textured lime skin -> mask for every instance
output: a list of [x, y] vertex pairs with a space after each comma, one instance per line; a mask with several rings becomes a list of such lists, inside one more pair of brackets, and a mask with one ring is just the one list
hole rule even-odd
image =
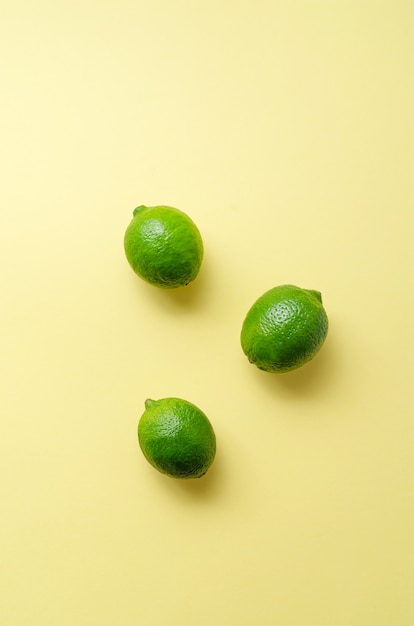
[[322, 346], [328, 331], [328, 319], [323, 306], [320, 292], [312, 290], [303, 289], [293, 285], [281, 285], [266, 292], [254, 303], [248, 312], [242, 326], [241, 335], [241, 346], [249, 361], [255, 364], [258, 368], [268, 372], [287, 372], [303, 365], [312, 359]]
[[216, 451], [216, 437], [211, 423], [203, 412], [190, 402], [177, 398], [165, 398], [157, 401], [148, 399], [145, 403], [146, 409], [139, 421], [138, 428], [138, 438], [141, 449], [148, 462], [159, 471], [171, 477], [182, 479], [199, 478], [205, 474], [213, 462]]
[[133, 213], [133, 218], [126, 230], [124, 237], [124, 248], [127, 259], [134, 272], [144, 280], [152, 285], [163, 288], [177, 288], [188, 284], [195, 279], [199, 271], [203, 257], [203, 243], [199, 230], [192, 220], [183, 212], [172, 207], [165, 206], [147, 207], [142, 205], [136, 208]]

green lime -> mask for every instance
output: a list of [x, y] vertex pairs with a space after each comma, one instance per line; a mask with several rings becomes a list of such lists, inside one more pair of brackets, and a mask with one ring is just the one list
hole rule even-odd
[[199, 231], [197, 227], [187, 214], [173, 207], [163, 206], [146, 207], [142, 205], [133, 210], [133, 218], [126, 230], [124, 238], [124, 248], [127, 259], [135, 273], [150, 284], [164, 288], [175, 288], [186, 285], [195, 279], [199, 271], [203, 257], [203, 242]]
[[322, 303], [322, 297], [319, 291], [303, 289], [289, 284], [276, 287], [263, 294], [252, 306], [248, 312], [242, 326], [241, 335], [241, 346], [248, 359], [260, 369], [269, 372], [287, 372], [301, 366], [312, 359], [321, 347], [326, 337], [328, 329], [328, 319]]
[[214, 431], [210, 422], [204, 413], [190, 402], [177, 398], [166, 398], [155, 401], [148, 398], [145, 402], [145, 411], [139, 420], [138, 429], [138, 436], [139, 444], [144, 455], [150, 464], [162, 473], [175, 478], [199, 478], [205, 474], [214, 460], [216, 449], [216, 440]]

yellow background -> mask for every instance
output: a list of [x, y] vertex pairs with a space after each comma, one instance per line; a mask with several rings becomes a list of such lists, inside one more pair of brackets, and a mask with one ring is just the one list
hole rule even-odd
[[[397, 1], [252, 1], [117, 0], [63, 2], [18, 0], [1, 4], [1, 170], [0, 201], [1, 221], [0, 623], [4, 626], [237, 626], [414, 626], [414, 513], [413, 312], [414, 2]], [[251, 366], [240, 350], [239, 333], [246, 310], [266, 289], [287, 282], [321, 291], [330, 322], [329, 338], [315, 360], [298, 371], [279, 376], [264, 373]], [[123, 235], [135, 205], [169, 204], [189, 213], [205, 239], [205, 259], [198, 279], [189, 288], [169, 293], [147, 285], [134, 275], [123, 254]], [[155, 472], [138, 449], [136, 429], [146, 399], [171, 395], [191, 400], [207, 413], [216, 431], [219, 452], [208, 475], [199, 481], [175, 481]]]

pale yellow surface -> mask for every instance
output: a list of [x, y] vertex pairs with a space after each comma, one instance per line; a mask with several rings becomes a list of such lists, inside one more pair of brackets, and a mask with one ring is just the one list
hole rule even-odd
[[[414, 2], [214, 0], [202, 3], [179, 0], [54, 2], [22, 0], [1, 5], [1, 197], [0, 623], [7, 626], [414, 626], [413, 236], [414, 232]], [[314, 361], [294, 373], [278, 376], [260, 372], [243, 356], [238, 337], [246, 310], [265, 289], [287, 282], [321, 291], [330, 322], [328, 340]], [[168, 293], [147, 285], [134, 275], [123, 254], [123, 235], [135, 205], [169, 204], [187, 212], [199, 226], [205, 242], [205, 258], [198, 280], [187, 289]], [[219, 446], [215, 463], [204, 480], [179, 482], [157, 473], [141, 456], [135, 431], [147, 397], [159, 398], [172, 395], [190, 400], [206, 412], [214, 426]]]

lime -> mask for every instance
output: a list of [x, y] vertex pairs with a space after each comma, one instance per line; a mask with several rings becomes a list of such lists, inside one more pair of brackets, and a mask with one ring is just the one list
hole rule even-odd
[[205, 474], [214, 460], [216, 449], [216, 440], [214, 431], [210, 422], [204, 413], [194, 405], [186, 400], [172, 397], [156, 400], [146, 399], [145, 404], [145, 411], [139, 420], [138, 429], [138, 436], [139, 444], [144, 455], [150, 464], [162, 473], [175, 478], [199, 478]]
[[167, 206], [160, 206], [148, 207], [141, 205], [133, 210], [133, 218], [126, 230], [124, 238], [124, 248], [127, 259], [135, 273], [150, 284], [163, 288], [175, 288], [186, 285], [195, 279], [199, 271], [203, 256], [203, 242], [199, 231], [197, 227], [187, 214], [175, 208]]
[[262, 295], [252, 306], [248, 312], [243, 323], [241, 333], [241, 346], [248, 359], [260, 369], [269, 372], [287, 372], [301, 366], [312, 359], [321, 347], [326, 337], [328, 329], [328, 319], [322, 303], [322, 297], [319, 291], [303, 289], [296, 286], [287, 284], [275, 287]]

